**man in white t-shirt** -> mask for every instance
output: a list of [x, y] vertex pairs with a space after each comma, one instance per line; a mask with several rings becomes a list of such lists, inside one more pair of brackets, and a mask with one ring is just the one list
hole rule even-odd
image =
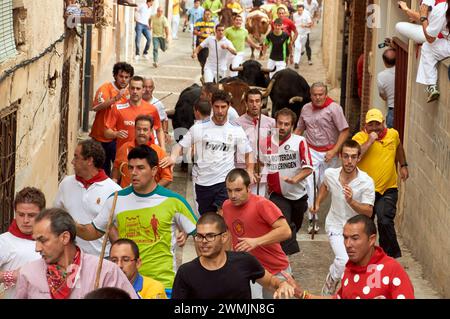
[[194, 163], [192, 171], [193, 179], [195, 183], [195, 194], [198, 212], [202, 215], [208, 212], [216, 212], [220, 211], [223, 203], [228, 197], [225, 185], [225, 178], [229, 171], [235, 168], [235, 156], [239, 158], [239, 155], [245, 154], [245, 161], [247, 170], [253, 183], [255, 181], [252, 149], [244, 130], [236, 124], [229, 122], [227, 116], [227, 111], [230, 106], [231, 98], [227, 92], [219, 90], [212, 94], [212, 104], [213, 114], [210, 119], [205, 120], [192, 126], [180, 142], [173, 147], [170, 157], [163, 159], [159, 164], [163, 168], [174, 164], [181, 153], [183, 148], [188, 149], [188, 152], [194, 153]]
[[15, 218], [9, 227], [8, 231], [0, 235], [0, 299], [7, 298], [14, 298], [15, 292], [15, 285], [18, 278], [20, 268], [29, 262], [40, 259], [40, 254], [35, 251], [35, 242], [32, 237], [32, 229], [35, 217], [45, 208], [46, 202], [44, 194], [39, 189], [32, 187], [26, 187], [18, 192], [14, 200]]
[[270, 135], [260, 146], [260, 150], [263, 155], [263, 162], [265, 165], [263, 172], [268, 174], [267, 178], [269, 194], [269, 198], [282, 212], [291, 228], [292, 233], [291, 238], [281, 243], [284, 252], [288, 255], [296, 254], [300, 251], [296, 237], [297, 232], [301, 229], [304, 214], [308, 206], [307, 201], [308, 197], [307, 192], [307, 177], [312, 173], [313, 167], [311, 154], [306, 140], [303, 136], [292, 134], [293, 128], [297, 119], [296, 113], [286, 107], [276, 112], [275, 117], [276, 122], [277, 134]]
[[294, 57], [294, 65], [295, 69], [298, 69], [300, 64], [301, 54], [304, 52], [307, 39], [309, 34], [311, 30], [313, 23], [310, 13], [304, 9], [304, 5], [300, 4], [297, 7], [297, 12], [293, 14], [293, 21], [296, 27], [298, 34], [298, 36], [295, 42]]
[[215, 28], [215, 36], [210, 36], [197, 46], [192, 55], [192, 58], [195, 59], [197, 55], [202, 48], [208, 48], [209, 50], [208, 57], [205, 64], [203, 82], [214, 82], [218, 83], [222, 78], [226, 76], [227, 70], [227, 62], [229, 59], [229, 54], [236, 55], [236, 51], [232, 43], [224, 35], [225, 26], [219, 23]]
[[[54, 203], [54, 207], [63, 208], [72, 216], [77, 223], [84, 224], [89, 224], [101, 211], [108, 197], [116, 191], [122, 188], [108, 177], [101, 168], [105, 157], [103, 149], [99, 143], [93, 140], [84, 140], [77, 145], [72, 162], [75, 171], [75, 175], [66, 176], [60, 184], [58, 192]], [[103, 237], [94, 241], [86, 241], [81, 238], [77, 237], [77, 244], [84, 252], [92, 255], [99, 256], [101, 252]], [[105, 252], [109, 252], [109, 242]]]
[[135, 23], [136, 21], [135, 30], [136, 34], [135, 39], [135, 60], [138, 60], [140, 57], [140, 43], [142, 34], [146, 38], [146, 42], [143, 53], [143, 57], [148, 60], [149, 59], [148, 55], [148, 51], [150, 47], [151, 39], [151, 35], [149, 21], [152, 14], [152, 10], [153, 0], [146, 0], [146, 2], [138, 5], [135, 9]]
[[343, 145], [340, 152], [340, 156], [342, 163], [342, 167], [326, 169], [324, 181], [321, 186], [314, 206], [310, 208], [311, 213], [317, 214], [321, 203], [331, 192], [331, 206], [326, 219], [325, 228], [329, 238], [331, 247], [335, 255], [335, 259], [330, 267], [325, 283], [322, 289], [322, 295], [334, 295], [344, 272], [346, 264], [349, 258], [344, 244], [343, 229], [348, 219], [358, 214], [362, 214], [371, 217], [373, 212], [373, 207], [375, 199], [375, 189], [373, 180], [369, 175], [357, 168], [357, 164], [361, 158], [361, 147], [356, 141], [348, 140]]
[[[318, 18], [319, 10], [319, 5], [317, 1], [318, 0], [305, 0], [303, 4], [305, 9], [309, 12], [314, 26], [314, 21]], [[308, 59], [308, 64], [312, 66], [312, 53], [310, 45], [310, 33], [308, 33], [305, 45], [306, 52]]]
[[[155, 81], [151, 78], [144, 78], [143, 94], [142, 99], [156, 107], [160, 118], [162, 128], [164, 133], [165, 141], [163, 146], [165, 149], [165, 143], [171, 143], [171, 139], [168, 132], [168, 117], [166, 112], [165, 107], [162, 101], [153, 96], [153, 92], [155, 88]], [[155, 144], [160, 145], [159, 140], [155, 139]], [[156, 130], [153, 130], [153, 136], [157, 136]]]
[[379, 94], [382, 99], [387, 102], [387, 107], [388, 109], [386, 119], [386, 124], [388, 128], [393, 128], [394, 120], [394, 110], [395, 88], [395, 75], [396, 53], [393, 48], [389, 48], [384, 51], [382, 58], [386, 69], [377, 74], [377, 83]]

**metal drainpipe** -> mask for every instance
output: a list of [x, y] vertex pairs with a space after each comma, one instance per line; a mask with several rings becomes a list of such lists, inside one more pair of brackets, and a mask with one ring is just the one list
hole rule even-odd
[[88, 24], [86, 27], [85, 50], [85, 55], [84, 78], [84, 95], [83, 118], [83, 123], [82, 128], [84, 132], [88, 132], [89, 128], [89, 118], [90, 102], [91, 104], [90, 97], [91, 75], [91, 59], [92, 37], [92, 25]]

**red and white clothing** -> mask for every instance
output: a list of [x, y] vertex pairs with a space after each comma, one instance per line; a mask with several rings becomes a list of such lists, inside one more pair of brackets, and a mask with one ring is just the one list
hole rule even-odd
[[[348, 256], [345, 248], [343, 234], [343, 228], [348, 219], [359, 214], [346, 202], [342, 184], [339, 180], [342, 167], [338, 168], [328, 168], [325, 172], [325, 177], [323, 181], [331, 195], [331, 205], [325, 221], [325, 230], [329, 238], [330, 244], [335, 256], [332, 264], [330, 265], [329, 272], [333, 279], [337, 280], [340, 279], [345, 270], [345, 266], [348, 260]], [[368, 174], [362, 171], [357, 168], [357, 176], [348, 184], [352, 191], [354, 200], [362, 204], [374, 205], [375, 197], [375, 189], [373, 180]]]
[[[30, 262], [41, 258], [40, 254], [35, 251], [35, 241], [30, 239], [25, 239], [26, 236], [18, 236], [9, 231], [0, 235], [0, 272], [9, 271], [13, 271], [18, 269]], [[15, 287], [11, 287], [5, 291], [3, 296], [7, 299], [13, 298], [15, 294]], [[0, 286], [0, 295], [3, 288], [3, 282]], [[15, 228], [20, 232], [17, 226]]]
[[287, 177], [291, 178], [299, 174], [302, 169], [307, 168], [313, 168], [312, 159], [308, 146], [304, 137], [293, 134], [290, 134], [285, 140], [278, 142], [278, 137], [274, 136], [268, 137], [266, 145], [261, 145], [265, 165], [264, 169], [267, 170], [268, 178], [268, 184], [269, 192], [274, 192], [280, 194], [284, 197], [291, 200], [297, 200], [307, 194], [305, 179], [296, 184], [289, 184], [283, 180]]
[[[338, 159], [336, 156], [329, 162], [325, 162], [325, 158], [326, 152], [332, 149], [335, 145], [338, 139], [340, 132], [349, 127], [341, 106], [328, 97], [326, 101], [322, 107], [313, 106], [312, 102], [305, 105], [302, 109], [297, 125], [298, 128], [305, 132], [305, 137], [311, 152], [316, 178], [316, 186], [318, 187], [322, 183], [325, 169], [339, 166]], [[314, 196], [314, 177], [312, 173], [307, 179], [308, 195], [308, 204], [310, 208], [313, 204]], [[309, 219], [317, 218], [318, 214], [312, 214], [308, 211]]]
[[373, 254], [367, 266], [358, 266], [350, 261], [346, 264], [345, 272], [342, 278], [341, 287], [335, 297], [338, 299], [373, 299], [377, 298], [384, 299], [414, 299], [414, 289], [408, 275], [400, 264], [394, 259], [386, 255], [381, 247], [376, 246]]
[[[108, 197], [116, 191], [121, 190], [121, 187], [105, 175], [104, 179], [96, 181], [86, 188], [81, 181], [77, 180], [74, 174], [70, 176], [66, 176], [60, 184], [59, 189], [54, 202], [54, 207], [62, 208], [66, 209], [76, 222], [83, 224], [90, 224], [101, 211]], [[76, 238], [77, 244], [84, 252], [92, 255], [99, 256], [102, 248], [103, 236], [99, 239], [91, 241], [86, 241], [79, 237]], [[106, 249], [106, 256], [109, 255], [110, 244], [109, 240]]]
[[[235, 123], [240, 125], [244, 130], [248, 138], [253, 151], [254, 159], [255, 163], [257, 162], [258, 150], [257, 146], [258, 136], [258, 117], [256, 119], [245, 113], [236, 120], [235, 119]], [[274, 119], [263, 114], [261, 114], [261, 122], [259, 126], [259, 141], [266, 141], [268, 136], [271, 129], [275, 128], [276, 123]], [[266, 192], [267, 178], [267, 174], [262, 174], [260, 183], [259, 194], [264, 196]], [[241, 159], [237, 159], [236, 167], [246, 169], [243, 158], [239, 158]], [[256, 184], [251, 184], [251, 190], [253, 194], [256, 194]]]

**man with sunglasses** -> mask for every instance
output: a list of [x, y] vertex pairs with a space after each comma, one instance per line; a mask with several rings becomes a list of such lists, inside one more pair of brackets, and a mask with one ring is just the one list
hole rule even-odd
[[293, 296], [293, 287], [284, 281], [282, 281], [265, 270], [255, 257], [247, 253], [226, 251], [226, 247], [229, 240], [226, 223], [222, 216], [215, 213], [206, 213], [200, 217], [196, 226], [196, 234], [194, 238], [199, 257], [180, 266], [175, 277], [172, 293], [172, 299], [251, 299], [250, 281], [259, 283], [264, 287], [273, 291], [282, 296], [289, 298]]
[[109, 255], [109, 260], [118, 265], [119, 267], [125, 274], [135, 290], [140, 299], [167, 299], [164, 287], [162, 283], [149, 277], [139, 274], [138, 270], [142, 263], [139, 253], [139, 249], [137, 245], [133, 240], [125, 238], [120, 238], [112, 244]]

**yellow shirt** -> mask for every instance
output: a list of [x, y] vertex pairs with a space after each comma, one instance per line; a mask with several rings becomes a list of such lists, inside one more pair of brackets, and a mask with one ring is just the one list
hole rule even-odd
[[162, 283], [153, 279], [149, 277], [141, 276], [143, 275], [138, 274], [137, 278], [133, 284], [133, 286], [140, 299], [167, 299], [167, 296], [164, 287]]
[[283, 8], [285, 9], [286, 14], [290, 14], [289, 13], [287, 6], [283, 4], [279, 4], [281, 5], [274, 5], [272, 8], [272, 21], [273, 21], [278, 18], [278, 14], [277, 12], [278, 8], [282, 7]]
[[233, 2], [235, 3], [231, 3], [227, 4], [227, 8], [229, 8], [233, 10], [233, 11], [237, 13], [241, 13], [243, 10], [241, 6], [238, 2]]
[[180, 5], [179, 0], [173, 0], [172, 15], [179, 15], [180, 7]]
[[[358, 165], [358, 168], [367, 173], [374, 180], [375, 186], [375, 191], [383, 195], [388, 188], [398, 188], [397, 181], [396, 152], [397, 148], [400, 144], [399, 134], [396, 130], [389, 128], [386, 135], [381, 141], [375, 141], [370, 147], [364, 155]], [[368, 139], [368, 134], [361, 131], [354, 136], [353, 140], [357, 141], [360, 145], [364, 144]]]

